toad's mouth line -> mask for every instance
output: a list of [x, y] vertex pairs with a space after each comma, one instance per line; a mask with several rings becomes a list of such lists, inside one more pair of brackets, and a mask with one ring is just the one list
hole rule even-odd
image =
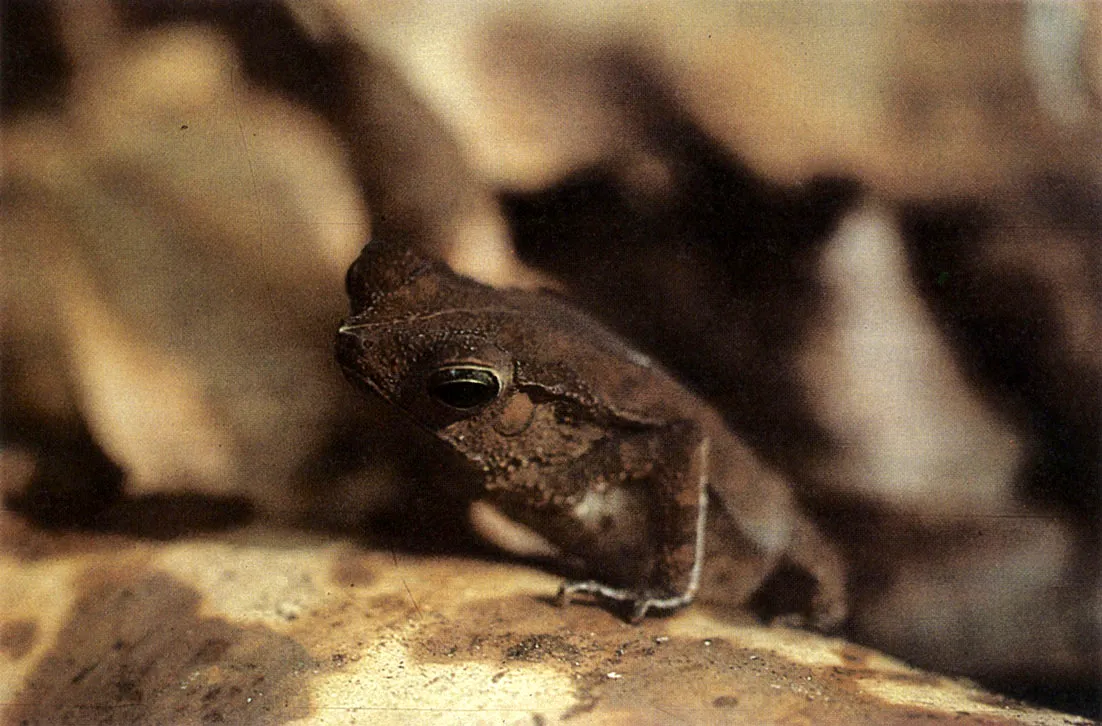
[[380, 320], [357, 320], [357, 318], [370, 317], [370, 311], [363, 311], [351, 315], [344, 319], [337, 329], [338, 335], [351, 335], [364, 330], [374, 330], [395, 327], [410, 327], [436, 318], [457, 315], [468, 315], [474, 317], [484, 317], [489, 315], [524, 318], [530, 314], [525, 311], [513, 308], [503, 304], [476, 304], [470, 307], [438, 308], [412, 313], [408, 315]]
[[357, 321], [356, 318], [363, 317], [366, 313], [354, 314], [345, 319], [338, 328], [338, 334], [351, 334], [361, 330], [365, 330], [392, 327], [407, 327], [440, 317], [455, 315], [477, 315], [488, 312], [504, 313], [513, 311], [494, 306], [476, 306], [468, 308], [455, 308], [433, 309], [428, 311], [418, 312], [402, 317], [371, 321]]
[[404, 317], [368, 322], [355, 322], [355, 314], [344, 321], [338, 328], [338, 334], [349, 334], [360, 330], [399, 326], [406, 326], [443, 316], [459, 313], [470, 312], [462, 309], [444, 309], [421, 313], [417, 313]]

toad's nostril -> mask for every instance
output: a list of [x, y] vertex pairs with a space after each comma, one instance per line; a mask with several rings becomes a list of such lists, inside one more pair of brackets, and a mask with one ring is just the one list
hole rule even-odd
[[356, 337], [355, 332], [360, 326], [345, 320], [340, 326], [337, 331], [339, 336]]
[[362, 355], [365, 346], [363, 337], [357, 333], [358, 325], [345, 321], [338, 329], [335, 344], [335, 352], [338, 362], [344, 367], [353, 366]]

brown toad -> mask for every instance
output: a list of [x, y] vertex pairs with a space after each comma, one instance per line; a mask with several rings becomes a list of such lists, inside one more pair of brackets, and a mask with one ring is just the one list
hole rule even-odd
[[480, 483], [477, 496], [547, 540], [565, 557], [583, 563], [590, 579], [563, 583], [561, 599], [580, 592], [631, 604], [633, 621], [652, 609], [671, 610], [691, 603], [700, 585], [709, 507], [724, 509], [738, 535], [733, 557], [746, 563], [755, 581], [740, 583], [739, 592], [753, 593], [783, 562], [804, 569], [817, 583], [808, 611], [812, 625], [835, 626], [845, 614], [843, 573], [837, 556], [798, 509], [786, 482], [764, 464], [727, 428], [716, 411], [616, 335], [552, 294], [495, 289], [458, 275], [439, 263], [393, 243], [371, 242], [348, 272], [347, 287], [353, 308], [338, 334], [338, 360], [350, 380], [400, 409], [445, 442], [472, 466]]

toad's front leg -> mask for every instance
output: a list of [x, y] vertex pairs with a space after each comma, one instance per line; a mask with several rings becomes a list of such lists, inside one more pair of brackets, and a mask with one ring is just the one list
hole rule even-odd
[[641, 581], [635, 586], [619, 587], [596, 580], [567, 581], [560, 586], [557, 601], [564, 605], [576, 594], [587, 594], [631, 604], [631, 622], [640, 622], [650, 610], [675, 610], [691, 603], [698, 589], [703, 565], [708, 498], [709, 440], [694, 422], [678, 422], [638, 434], [623, 443], [635, 451], [625, 458], [648, 457], [647, 472], [644, 478], [654, 540], [651, 544], [651, 561]]
[[728, 580], [724, 587], [724, 599], [730, 602], [745, 603], [753, 597], [758, 600], [764, 616], [828, 631], [840, 626], [847, 614], [847, 591], [846, 564], [838, 548], [821, 533], [816, 524], [801, 508], [787, 479], [760, 460], [744, 442], [725, 431], [713, 434], [710, 469], [714, 525], [726, 520], [735, 525], [718, 537], [719, 544], [712, 553], [714, 571], [733, 565], [743, 575], [737, 580]]

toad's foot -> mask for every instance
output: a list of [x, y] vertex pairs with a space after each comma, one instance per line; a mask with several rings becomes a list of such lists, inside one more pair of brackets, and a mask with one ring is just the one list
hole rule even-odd
[[631, 623], [640, 623], [650, 609], [673, 610], [686, 606], [692, 602], [695, 593], [691, 591], [680, 595], [672, 596], [661, 596], [656, 593], [609, 586], [594, 580], [586, 581], [566, 581], [561, 584], [556, 597], [556, 602], [561, 606], [568, 604], [576, 593], [588, 594], [620, 602], [628, 602], [632, 604], [632, 610], [629, 619]]

